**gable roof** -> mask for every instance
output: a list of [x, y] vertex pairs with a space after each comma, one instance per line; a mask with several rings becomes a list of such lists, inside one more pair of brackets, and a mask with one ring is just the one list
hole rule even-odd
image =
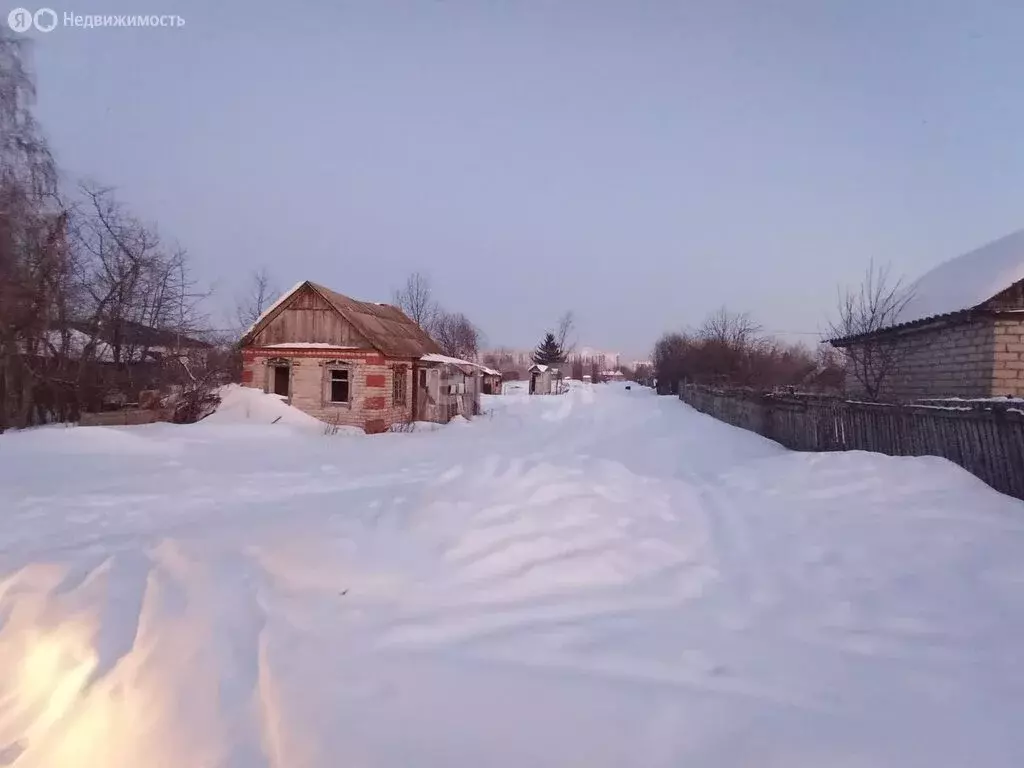
[[942, 263], [908, 286], [910, 297], [894, 323], [871, 333], [830, 340], [834, 345], [842, 345], [851, 341], [892, 330], [913, 327], [980, 309], [984, 304], [1019, 282], [1024, 281], [1024, 230], [1019, 230], [972, 251]]
[[242, 344], [246, 344], [274, 317], [288, 305], [290, 298], [307, 286], [321, 297], [350, 324], [373, 347], [388, 357], [406, 358], [441, 352], [436, 342], [399, 309], [393, 305], [359, 301], [310, 281], [303, 281], [294, 287], [266, 310], [246, 332], [241, 339]]

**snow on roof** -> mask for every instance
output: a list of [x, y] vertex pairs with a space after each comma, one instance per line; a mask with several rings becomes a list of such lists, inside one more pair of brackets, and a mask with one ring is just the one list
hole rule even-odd
[[557, 377], [561, 375], [560, 370], [556, 367], [544, 364], [539, 364], [535, 363], [526, 370], [530, 372], [537, 372], [539, 373], [550, 372]]
[[501, 375], [498, 371], [475, 362], [434, 353], [430, 353], [419, 358], [425, 362], [431, 362], [461, 366], [466, 366], [476, 368], [489, 375]]
[[945, 262], [928, 272], [910, 286], [912, 296], [897, 320], [901, 324], [974, 308], [1003, 291], [1024, 278], [1024, 230], [1020, 230], [968, 253]]
[[290, 349], [294, 348], [303, 349], [332, 349], [336, 350], [357, 349], [359, 347], [351, 346], [337, 345], [329, 343], [313, 342], [286, 342], [276, 344], [266, 345], [266, 348], [286, 348]]

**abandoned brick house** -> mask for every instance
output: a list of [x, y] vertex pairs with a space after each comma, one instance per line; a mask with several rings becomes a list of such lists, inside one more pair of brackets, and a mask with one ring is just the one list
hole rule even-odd
[[[880, 382], [879, 397], [888, 400], [908, 400], [951, 397], [975, 398], [1024, 395], [1024, 229], [936, 267], [911, 286], [910, 297], [896, 324], [871, 333], [829, 340], [832, 345], [862, 356], [866, 344], [892, 344], [891, 370]], [[847, 392], [854, 396], [865, 394], [862, 380], [847, 371]]]
[[446, 422], [458, 415], [470, 417], [478, 413], [483, 368], [472, 362], [444, 356], [435, 341], [394, 305], [358, 301], [306, 280], [287, 292], [259, 318], [240, 340], [243, 361], [242, 384], [286, 397], [293, 406], [327, 423], [358, 427], [369, 433], [383, 432], [394, 425], [418, 421]]

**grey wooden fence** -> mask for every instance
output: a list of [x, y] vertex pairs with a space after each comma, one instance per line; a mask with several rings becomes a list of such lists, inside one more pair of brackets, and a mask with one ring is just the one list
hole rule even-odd
[[743, 390], [723, 390], [681, 383], [679, 398], [697, 410], [730, 424], [756, 432], [791, 449], [805, 451], [863, 450], [902, 456], [940, 456], [955, 462], [1001, 492], [1024, 500], [1024, 408], [1018, 403], [951, 401], [897, 405], [860, 403], [825, 397], [757, 393]]

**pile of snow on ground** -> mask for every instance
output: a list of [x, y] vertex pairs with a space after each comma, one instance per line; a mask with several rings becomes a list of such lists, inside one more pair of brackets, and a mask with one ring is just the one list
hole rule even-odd
[[870, 454], [796, 454], [645, 390], [603, 384], [552, 397], [487, 397], [488, 416], [453, 429], [352, 440], [326, 440], [280, 403], [233, 390], [218, 413], [196, 425], [32, 430], [0, 438], [0, 764], [18, 768], [219, 766], [237, 768], [464, 766], [783, 766], [787, 767], [1024, 766], [1024, 504], [998, 494], [944, 460], [892, 458]]
[[[283, 396], [265, 393], [259, 389], [232, 384], [221, 388], [219, 392], [221, 403], [214, 412], [203, 420], [203, 424], [232, 425], [279, 425], [285, 427], [292, 427], [305, 432], [323, 434], [327, 432], [328, 425], [290, 405]], [[364, 431], [358, 428], [342, 426], [335, 428], [331, 424], [331, 432], [336, 434], [365, 435]]]

